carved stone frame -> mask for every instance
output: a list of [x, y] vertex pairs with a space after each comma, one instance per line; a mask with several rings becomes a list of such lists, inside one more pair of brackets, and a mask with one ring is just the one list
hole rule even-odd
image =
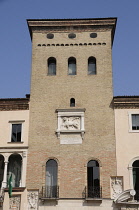
[[[59, 139], [60, 139], [61, 132], [62, 133], [75, 133], [73, 134], [80, 133], [83, 140], [85, 131], [84, 124], [84, 115], [85, 109], [58, 109], [55, 111], [59, 114], [57, 114], [58, 119], [57, 124], [57, 128], [56, 132]], [[76, 117], [74, 118], [79, 117], [80, 119], [80, 125], [79, 129], [71, 130], [72, 129], [64, 130], [66, 129], [61, 129], [62, 121], [62, 117], [67, 117], [65, 118]]]

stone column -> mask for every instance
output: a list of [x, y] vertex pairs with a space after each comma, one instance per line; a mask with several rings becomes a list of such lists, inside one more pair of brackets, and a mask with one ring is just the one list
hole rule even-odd
[[84, 114], [81, 114], [81, 130], [84, 131]]
[[22, 171], [21, 178], [20, 187], [25, 187], [26, 176], [26, 172], [27, 160], [27, 153], [25, 150], [22, 155]]
[[4, 164], [5, 162], [4, 171], [3, 180], [2, 184], [2, 188], [6, 188], [7, 186], [7, 175], [8, 161], [8, 156], [6, 156], [5, 159]]
[[129, 172], [129, 178], [130, 184], [129, 182], [130, 186], [130, 189], [134, 189], [133, 182], [133, 176], [132, 167], [130, 167], [128, 168]]

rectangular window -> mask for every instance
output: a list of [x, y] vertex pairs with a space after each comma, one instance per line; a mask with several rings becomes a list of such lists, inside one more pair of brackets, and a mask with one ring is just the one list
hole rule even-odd
[[139, 114], [132, 114], [132, 130], [139, 130]]
[[96, 64], [95, 63], [91, 63], [91, 61], [88, 65], [88, 74], [91, 75], [95, 75], [96, 73]]
[[69, 70], [68, 75], [76, 75], [76, 65], [77, 64], [71, 63], [69, 65]]
[[18, 124], [12, 124], [11, 140], [11, 142], [21, 142], [21, 136], [22, 128], [22, 124], [20, 123]]

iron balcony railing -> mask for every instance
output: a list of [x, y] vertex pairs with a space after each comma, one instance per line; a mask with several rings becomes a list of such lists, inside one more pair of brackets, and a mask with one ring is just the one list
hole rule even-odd
[[43, 186], [42, 188], [42, 192], [40, 196], [43, 198], [50, 199], [58, 199], [59, 197], [59, 187], [57, 186]]
[[100, 186], [96, 186], [94, 187], [85, 187], [85, 198], [89, 198], [87, 199], [92, 198], [96, 198], [97, 199], [102, 198], [102, 187]]
[[139, 203], [139, 190], [135, 190], [136, 192], [135, 197], [134, 195], [134, 200], [138, 201]]

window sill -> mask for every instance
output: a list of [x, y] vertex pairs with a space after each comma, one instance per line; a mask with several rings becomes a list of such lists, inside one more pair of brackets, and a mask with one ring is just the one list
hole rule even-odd
[[6, 142], [9, 144], [23, 144], [25, 142]]
[[[23, 192], [25, 189], [25, 187], [13, 187], [12, 190], [12, 192]], [[7, 192], [9, 191], [9, 188], [5, 188], [4, 191]]]
[[76, 76], [78, 74], [68, 74], [68, 76]]
[[129, 130], [129, 133], [139, 133], [139, 130]]
[[61, 133], [83, 133], [81, 132], [85, 133], [85, 130], [62, 130], [58, 131], [57, 129], [56, 133], [60, 132]]
[[39, 199], [43, 200], [59, 200], [59, 198], [49, 198], [48, 198], [43, 197]]
[[86, 201], [95, 201], [102, 202], [102, 198], [85, 198]]
[[56, 74], [47, 74], [47, 76], [56, 76]]

